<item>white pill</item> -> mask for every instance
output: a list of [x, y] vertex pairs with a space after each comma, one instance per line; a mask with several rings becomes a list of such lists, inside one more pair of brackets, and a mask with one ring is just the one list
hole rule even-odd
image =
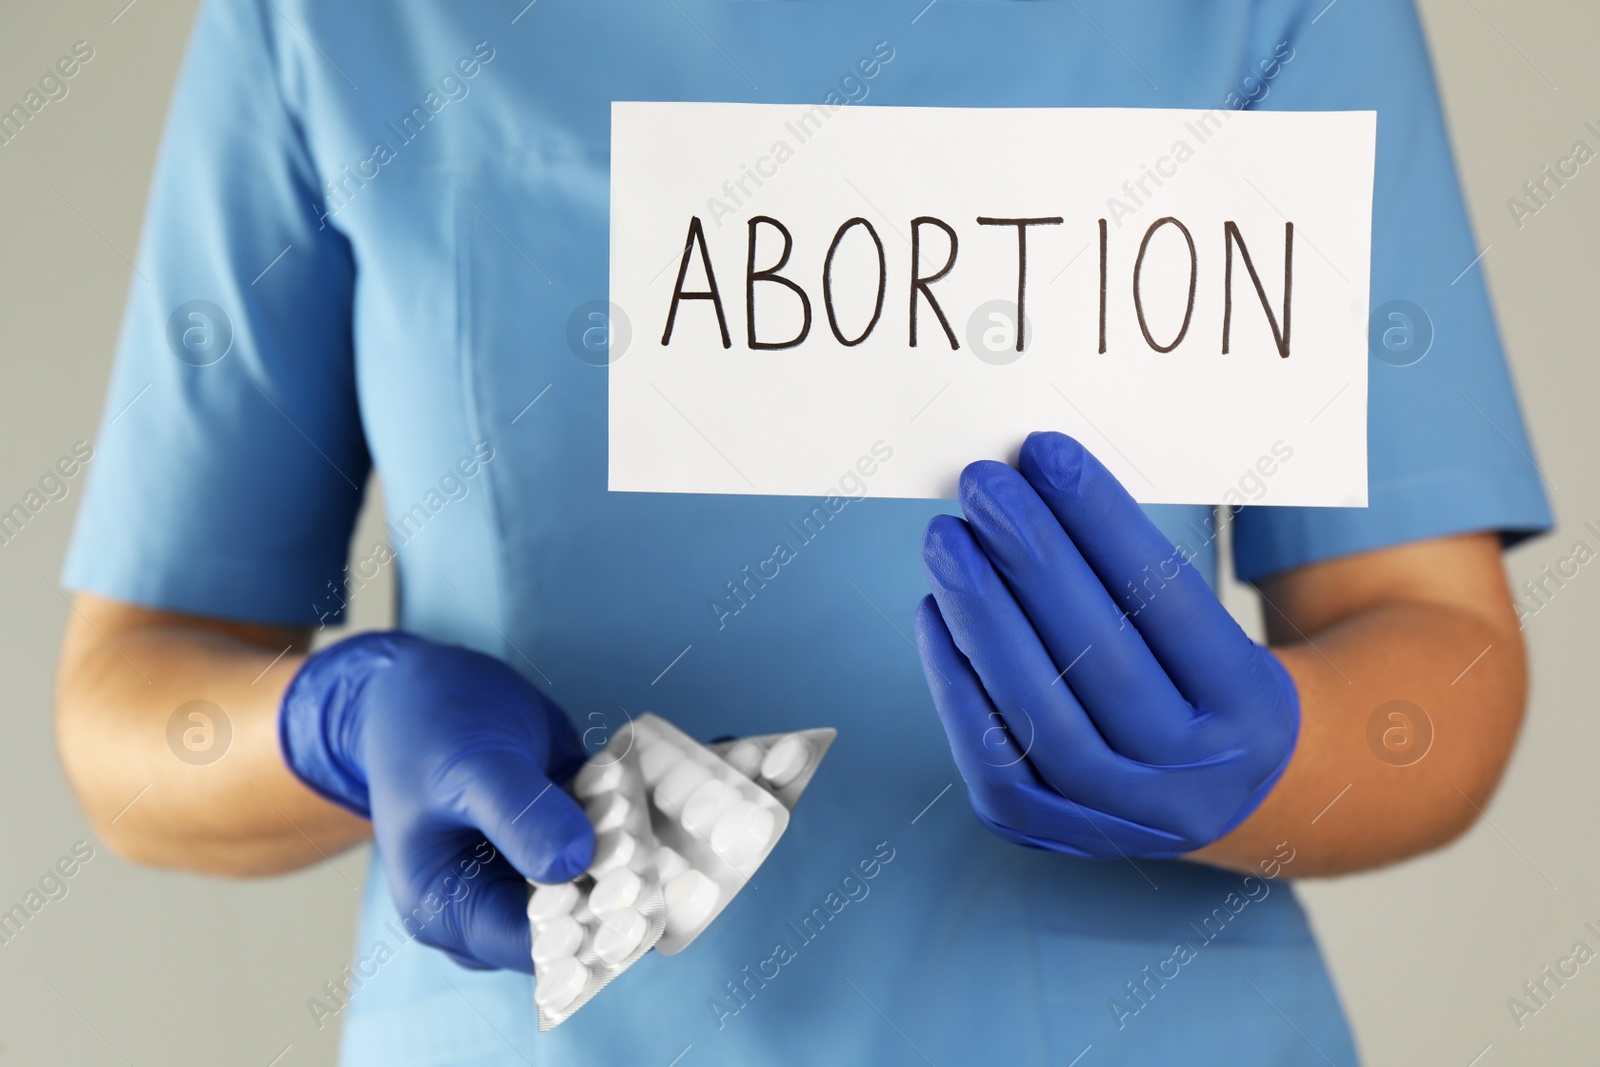
[[733, 745], [724, 753], [723, 758], [740, 773], [753, 780], [758, 776], [764, 753], [761, 743], [751, 740], [743, 740]]
[[579, 899], [579, 890], [571, 882], [556, 884], [537, 884], [527, 906], [528, 918], [535, 928], [541, 928], [555, 918], [569, 914]]
[[573, 788], [575, 794], [580, 798], [587, 799], [615, 789], [621, 784], [623, 773], [623, 766], [619, 758], [613, 753], [605, 752], [593, 758], [581, 768], [574, 779]]
[[655, 853], [655, 863], [659, 880], [664, 884], [674, 878], [679, 874], [688, 869], [688, 863], [679, 853], [667, 846], [660, 846]]
[[710, 838], [713, 850], [742, 872], [752, 866], [763, 854], [772, 840], [776, 829], [776, 817], [770, 809], [746, 800], [739, 800], [730, 806], [715, 825]]
[[548, 966], [540, 969], [536, 985], [535, 1000], [538, 1006], [548, 1014], [559, 1014], [571, 1005], [581, 994], [589, 981], [590, 973], [583, 963], [574, 957], [569, 956], [555, 961]]
[[806, 767], [811, 757], [811, 748], [804, 736], [790, 735], [781, 739], [773, 745], [761, 762], [760, 776], [776, 787], [781, 788], [795, 780]]
[[586, 805], [586, 812], [596, 833], [601, 833], [622, 828], [631, 810], [631, 805], [626, 796], [618, 792], [604, 793]]
[[674, 934], [686, 935], [701, 929], [710, 918], [719, 900], [720, 892], [717, 883], [700, 871], [689, 868], [667, 883], [664, 892], [667, 911], [666, 920], [668, 931]]
[[664, 741], [657, 741], [649, 744], [642, 749], [639, 755], [639, 764], [641, 773], [647, 785], [653, 787], [658, 784], [665, 774], [685, 758], [683, 752], [676, 746]]
[[620, 867], [610, 872], [596, 882], [589, 896], [589, 906], [596, 915], [603, 916], [610, 912], [630, 907], [636, 902], [642, 888], [642, 881], [639, 875], [627, 867]]
[[698, 763], [686, 758], [667, 772], [656, 789], [654, 796], [657, 807], [672, 817], [679, 817], [690, 794], [702, 783], [710, 779], [711, 773], [707, 768]]
[[584, 928], [577, 920], [568, 915], [557, 917], [545, 926], [533, 940], [532, 949], [532, 959], [536, 967], [548, 964], [563, 957], [575, 955], [581, 946], [584, 935]]
[[627, 866], [631, 861], [637, 848], [637, 841], [632, 835], [623, 830], [613, 830], [598, 835], [593, 859], [587, 872], [597, 879], [618, 868]]
[[702, 838], [708, 837], [719, 819], [728, 808], [739, 800], [737, 791], [725, 781], [709, 779], [698, 786], [689, 796], [683, 807], [682, 824], [690, 833]]
[[642, 942], [648, 926], [646, 919], [639, 911], [630, 906], [606, 914], [596, 932], [594, 947], [597, 955], [609, 966], [616, 966], [628, 957]]

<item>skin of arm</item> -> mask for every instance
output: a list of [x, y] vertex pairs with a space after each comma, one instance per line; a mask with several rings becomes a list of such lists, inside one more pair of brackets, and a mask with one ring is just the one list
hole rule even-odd
[[[232, 876], [266, 875], [302, 868], [369, 838], [370, 823], [319, 797], [290, 773], [278, 749], [277, 716], [280, 698], [310, 649], [310, 630], [234, 623], [149, 609], [79, 593], [67, 628], [57, 681], [55, 725], [58, 748], [70, 783], [96, 832], [115, 853], [136, 863]], [[182, 704], [201, 699], [221, 707], [231, 727], [231, 738], [221, 757], [202, 766], [183, 761], [168, 745], [168, 721]]]
[[[1261, 806], [1229, 835], [1190, 855], [1190, 859], [1253, 873], [1281, 841], [1295, 849], [1292, 876], [1336, 875], [1379, 866], [1443, 846], [1467, 830], [1482, 813], [1508, 762], [1523, 715], [1528, 684], [1525, 649], [1495, 534], [1472, 534], [1411, 543], [1321, 562], [1274, 577], [1260, 586], [1271, 646], [1294, 678], [1300, 693], [1302, 722], [1298, 745], [1285, 774]], [[1368, 742], [1368, 721], [1378, 708], [1393, 699], [1420, 706], [1433, 726], [1432, 746], [1411, 766], [1394, 766], [1380, 758]]]
[[[1216, 866], [1253, 872], [1285, 840], [1295, 849], [1293, 876], [1338, 874], [1377, 866], [1444, 845], [1472, 825], [1503, 772], [1520, 725], [1527, 687], [1525, 652], [1494, 534], [1427, 540], [1321, 562], [1273, 577], [1261, 586], [1272, 644], [1299, 687], [1303, 721], [1297, 749], [1281, 781], [1259, 809], [1231, 833], [1189, 857]], [[309, 630], [230, 623], [151, 610], [80, 593], [68, 624], [57, 687], [56, 730], [64, 767], [90, 822], [112, 850], [134, 862], [233, 876], [272, 874], [305, 866], [370, 837], [370, 824], [317, 796], [288, 772], [277, 747], [278, 702], [309, 647]], [[1412, 766], [1392, 767], [1368, 748], [1367, 722], [1375, 708], [1397, 698], [1423, 707], [1435, 727], [1431, 750]], [[234, 731], [228, 752], [211, 764], [195, 766], [178, 759], [168, 747], [167, 724], [176, 707], [199, 698], [224, 708]]]

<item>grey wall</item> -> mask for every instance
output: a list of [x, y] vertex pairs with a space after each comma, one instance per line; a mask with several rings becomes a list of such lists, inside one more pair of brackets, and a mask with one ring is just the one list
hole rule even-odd
[[[347, 963], [367, 850], [288, 877], [257, 881], [228, 881], [135, 868], [96, 845], [96, 856], [67, 881], [68, 896], [47, 906], [0, 951], [0, 1064], [304, 1066], [336, 1062], [337, 1028], [314, 1029], [305, 1001]], [[68, 2], [0, 5], [0, 98], [9, 106], [79, 39], [90, 42], [96, 55], [71, 81], [67, 98], [49, 103], [14, 142], [0, 147], [0, 501], [15, 503], [76, 440], [94, 438], [165, 108], [195, 9], [195, 0]], [[15, 539], [0, 547], [0, 838], [0, 911], [17, 902], [77, 841], [93, 841], [56, 761], [49, 715], [55, 656], [69, 608], [54, 587], [81, 488], [81, 475], [65, 499], [48, 505]], [[389, 617], [387, 591], [368, 587], [379, 595], [356, 609], [355, 625], [382, 626]], [[368, 545], [381, 534], [375, 523], [357, 542]]]
[[[1600, 968], [1587, 967], [1519, 1030], [1505, 1002], [1541, 969], [1569, 952], [1579, 938], [1600, 950], [1584, 921], [1600, 926], [1600, 853], [1595, 849], [1600, 783], [1594, 769], [1600, 741], [1595, 669], [1600, 615], [1600, 568], [1585, 568], [1525, 625], [1534, 673], [1528, 720], [1513, 764], [1484, 821], [1453, 849], [1380, 873], [1302, 887], [1364, 1050], [1374, 1064], [1467, 1064], [1490, 1046], [1478, 1065], [1592, 1063], [1600, 1057]], [[1577, 540], [1600, 550], [1600, 537], [1584, 529], [1585, 520], [1600, 523], [1600, 425], [1597, 421], [1596, 288], [1600, 280], [1600, 173], [1591, 165], [1519, 229], [1506, 201], [1580, 139], [1600, 149], [1585, 121], [1600, 127], [1600, 71], [1592, 54], [1600, 35], [1600, 9], [1591, 3], [1518, 4], [1509, 0], [1422, 0], [1480, 250], [1490, 246], [1482, 259], [1542, 470], [1561, 525], [1554, 534], [1510, 553], [1509, 565], [1515, 587], [1570, 554]]]
[[[1582, 923], [1600, 919], [1600, 859], [1592, 830], [1600, 804], [1600, 721], [1593, 704], [1600, 570], [1585, 569], [1528, 623], [1536, 684], [1528, 725], [1507, 781], [1478, 827], [1452, 849], [1381, 873], [1301, 885], [1370, 1064], [1491, 1064], [1593, 1062], [1600, 1031], [1600, 965], [1587, 967], [1519, 1031], [1505, 1001], [1582, 938], [1599, 947]], [[0, 946], [0, 1063], [331, 1065], [337, 1034], [313, 1029], [304, 1002], [346, 962], [364, 853], [278, 880], [230, 882], [136, 869], [100, 850], [12, 942]], [[11, 103], [78, 39], [91, 42], [96, 56], [0, 158], [0, 504], [18, 500], [77, 439], [93, 440], [162, 115], [195, 4], [192, 0], [71, 0], [0, 8], [0, 101]], [[1507, 0], [1423, 0], [1462, 170], [1500, 319], [1562, 529], [1509, 557], [1517, 584], [1583, 542], [1600, 549], [1583, 520], [1600, 520], [1600, 474], [1596, 470], [1596, 237], [1600, 235], [1600, 171], [1588, 167], [1546, 208], [1517, 228], [1505, 200], [1580, 137], [1600, 147], [1582, 123], [1600, 119], [1599, 8], [1573, 0], [1534, 6]], [[68, 606], [53, 586], [81, 484], [47, 508], [0, 553], [0, 911], [14, 903], [76, 842], [92, 839], [55, 762], [49, 714], [53, 665]], [[375, 586], [355, 609], [355, 626], [382, 625], [391, 609], [388, 591]], [[1234, 589], [1229, 602], [1246, 617], [1255, 609]], [[369, 512], [359, 544], [380, 536]]]

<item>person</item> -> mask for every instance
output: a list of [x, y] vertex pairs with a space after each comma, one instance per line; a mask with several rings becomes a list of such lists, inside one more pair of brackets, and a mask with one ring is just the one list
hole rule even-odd
[[[63, 764], [98, 834], [131, 861], [241, 877], [292, 871], [376, 837], [350, 972], [306, 1002], [308, 1029], [339, 1025], [346, 1064], [668, 1063], [1354, 1063], [1354, 1043], [1290, 878], [1358, 871], [1440, 847], [1475, 822], [1509, 757], [1525, 702], [1525, 658], [1499, 552], [1551, 523], [1487, 301], [1415, 10], [1383, 0], [1028, 4], [863, 2], [465, 5], [208, 0], [199, 15], [165, 132], [97, 454], [63, 579], [77, 594], [62, 657], [57, 716]], [[979, 463], [964, 472], [960, 502], [859, 498], [800, 530], [816, 499], [606, 492], [606, 370], [568, 333], [606, 293], [608, 103], [633, 98], [825, 102], [827, 106], [1117, 106], [1377, 110], [1371, 301], [1410, 300], [1431, 320], [1431, 354], [1407, 367], [1371, 360], [1369, 508], [1238, 507], [1231, 523], [1234, 568], [1261, 592], [1271, 650], [1248, 641], [1216, 602], [1217, 525], [1206, 507], [1137, 507], [1093, 455], [1103, 443], [1020, 426], [1017, 465]], [[622, 722], [652, 709], [701, 739], [835, 725], [839, 737], [755, 883], [681, 956], [648, 955], [556, 1031], [535, 1032], [524, 877], [557, 881], [583, 869], [593, 843], [579, 807], [555, 783]], [[355, 588], [388, 570], [398, 585], [400, 630], [312, 646]], [[369, 475], [381, 475], [390, 546], [349, 545]], [[793, 548], [781, 570], [753, 570], [778, 541]]]

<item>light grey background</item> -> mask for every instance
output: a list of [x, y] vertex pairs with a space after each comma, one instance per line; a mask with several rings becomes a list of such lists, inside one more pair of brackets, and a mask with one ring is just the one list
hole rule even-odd
[[[1595, 1063], [1600, 1035], [1600, 962], [1586, 967], [1519, 1031], [1506, 1001], [1581, 938], [1600, 949], [1583, 922], [1600, 923], [1600, 855], [1593, 832], [1600, 809], [1600, 722], [1594, 706], [1600, 568], [1585, 568], [1528, 624], [1535, 684], [1528, 723], [1508, 777], [1480, 825], [1451, 849], [1378, 874], [1300, 884], [1370, 1065]], [[133, 868], [97, 847], [96, 856], [0, 955], [0, 1063], [310, 1066], [335, 1062], [336, 1031], [314, 1028], [305, 1002], [347, 962], [365, 851], [280, 879], [234, 882]], [[0, 155], [0, 510], [17, 501], [76, 440], [94, 438], [160, 126], [195, 4], [185, 0], [78, 0], [28, 4], [0, 6], [0, 102], [9, 108], [76, 40], [90, 41], [97, 55]], [[1585, 122], [1600, 124], [1600, 8], [1574, 0], [1533, 6], [1509, 0], [1423, 0], [1480, 249], [1518, 384], [1561, 529], [1509, 556], [1517, 585], [1583, 542], [1600, 547], [1583, 522], [1600, 518], [1600, 475], [1596, 468], [1596, 238], [1600, 236], [1600, 162], [1589, 166], [1519, 230], [1506, 201], [1580, 139], [1600, 148]], [[58, 768], [49, 724], [53, 667], [68, 607], [55, 582], [82, 479], [0, 551], [0, 911], [19, 901], [49, 866], [90, 834]], [[389, 590], [373, 587], [355, 607], [355, 626], [384, 625], [391, 606]], [[369, 508], [358, 544], [382, 536]], [[1234, 588], [1229, 606], [1251, 618], [1255, 607]]]

